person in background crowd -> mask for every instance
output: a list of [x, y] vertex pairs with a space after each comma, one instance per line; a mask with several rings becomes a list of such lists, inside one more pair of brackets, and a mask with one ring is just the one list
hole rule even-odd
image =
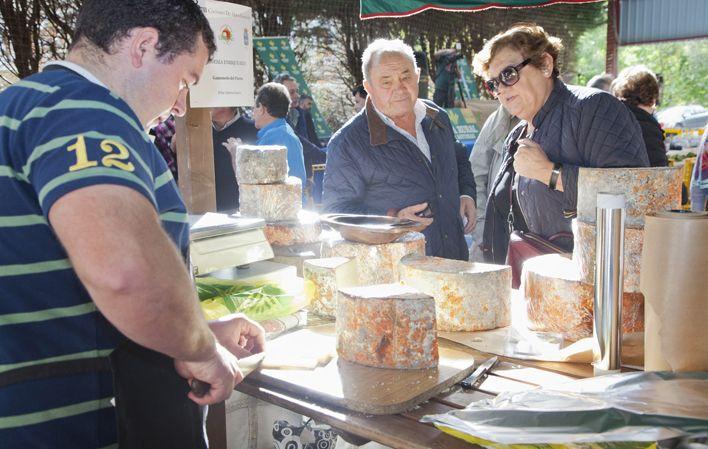
[[[400, 40], [377, 39], [363, 53], [362, 64], [364, 83], [368, 96], [364, 111], [351, 118], [330, 140], [328, 157], [325, 175], [323, 209], [328, 212], [385, 215], [393, 215], [418, 222], [426, 238], [426, 254], [454, 259], [467, 260], [468, 252], [464, 237], [461, 210], [471, 214], [467, 218], [469, 223], [475, 222], [472, 188], [460, 189], [456, 142], [450, 121], [446, 113], [430, 101], [417, 99], [419, 74], [411, 47]], [[472, 195], [460, 197], [461, 192], [467, 192]]]
[[[509, 228], [531, 232], [549, 241], [558, 235], [571, 235], [571, 219], [576, 216], [578, 167], [636, 167], [649, 166], [640, 128], [633, 115], [614, 96], [598, 90], [566, 85], [559, 79], [558, 56], [562, 47], [560, 39], [548, 35], [543, 28], [534, 24], [517, 24], [489, 40], [474, 58], [473, 65], [476, 74], [484, 79], [485, 86], [512, 115], [520, 118], [521, 122], [509, 135], [505, 143], [504, 156], [499, 173], [492, 185], [485, 215], [483, 246], [486, 261], [505, 263], [510, 235]], [[567, 251], [572, 250], [572, 237], [555, 243]]]
[[433, 97], [433, 101], [439, 106], [443, 108], [451, 108], [455, 107], [455, 90], [457, 82], [460, 77], [460, 73], [457, 63], [463, 56], [454, 49], [443, 49], [434, 53], [433, 58], [436, 67], [435, 86]]
[[595, 88], [607, 92], [611, 92], [611, 84], [614, 78], [611, 74], [604, 73], [593, 76], [587, 83], [586, 86], [591, 88]]
[[265, 84], [259, 88], [256, 95], [253, 116], [255, 126], [258, 130], [258, 135], [257, 145], [281, 145], [287, 147], [287, 157], [289, 170], [288, 175], [300, 178], [304, 187], [307, 180], [305, 170], [303, 154], [303, 148], [297, 136], [285, 119], [289, 109], [290, 99], [287, 89], [281, 84], [272, 82]]
[[236, 107], [219, 107], [211, 109], [212, 131], [214, 158], [216, 204], [218, 212], [231, 212], [237, 210], [239, 205], [239, 195], [238, 184], [235, 174], [234, 164], [235, 156], [235, 146], [229, 146], [225, 145], [231, 138], [242, 144], [255, 144], [257, 140], [257, 130], [253, 121], [247, 117]]
[[313, 98], [310, 96], [305, 94], [301, 94], [303, 95], [300, 95], [299, 104], [300, 109], [304, 111], [310, 111], [312, 107], [313, 103]]
[[353, 99], [355, 111], [358, 113], [363, 109], [366, 103], [366, 99], [368, 95], [366, 89], [361, 84], [355, 88], [351, 92]]
[[656, 104], [659, 94], [659, 85], [655, 74], [645, 66], [639, 65], [625, 68], [611, 84], [611, 91], [613, 95], [622, 101], [635, 117], [640, 125], [650, 164], [653, 167], [664, 167], [668, 165], [663, 132], [659, 123], [653, 115], [656, 108]]
[[[236, 359], [264, 349], [264, 329], [243, 316], [234, 315], [212, 323], [206, 323], [186, 263], [189, 241], [187, 210], [169, 169], [145, 132], [162, 116], [185, 114], [188, 87], [198, 82], [216, 47], [213, 32], [197, 3], [191, 0], [84, 0], [66, 60], [47, 64], [42, 72], [15, 83], [0, 93], [0, 116], [7, 118], [0, 127], [0, 178], [0, 290], [3, 299], [0, 314], [0, 445], [4, 448], [88, 448], [137, 447], [184, 449], [206, 448], [203, 405], [223, 402], [243, 378]], [[190, 391], [190, 383], [197, 379], [207, 386], [203, 395]]]
[[474, 245], [470, 254], [470, 260], [482, 262], [483, 258], [481, 247], [485, 220], [485, 210], [491, 186], [497, 175], [503, 158], [504, 144], [506, 137], [519, 122], [518, 118], [510, 114], [501, 104], [486, 120], [476, 140], [470, 156], [471, 169], [474, 174], [476, 189], [477, 224], [474, 233]]
[[160, 117], [158, 120], [158, 124], [152, 128], [149, 132], [150, 135], [154, 136], [154, 143], [164, 158], [176, 182], [178, 179], [178, 174], [176, 153], [173, 138], [175, 134], [175, 121], [174, 116], [171, 115], [166, 118]]
[[[274, 78], [274, 82], [284, 85], [288, 91], [291, 101], [287, 116], [288, 123], [295, 132], [299, 139], [303, 148], [303, 152], [307, 177], [312, 178], [312, 164], [323, 164], [326, 160], [326, 152], [322, 150], [314, 128], [310, 115], [299, 107], [299, 87], [297, 82], [292, 76], [287, 73], [282, 73]], [[304, 182], [303, 188], [307, 187]], [[308, 126], [308, 116], [310, 124]]]

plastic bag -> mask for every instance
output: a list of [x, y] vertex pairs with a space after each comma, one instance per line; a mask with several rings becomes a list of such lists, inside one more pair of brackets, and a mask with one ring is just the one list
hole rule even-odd
[[[438, 428], [468, 441], [497, 449], [505, 446], [542, 447], [551, 444], [569, 447], [589, 447], [600, 442], [602, 447], [620, 447], [628, 449], [651, 448], [651, 443], [666, 439], [708, 433], [708, 373], [634, 372], [584, 379], [548, 389], [537, 389], [513, 393], [503, 393], [493, 399], [474, 402], [464, 409], [451, 411], [445, 414], [424, 416], [421, 421], [434, 423]], [[627, 443], [619, 446], [615, 443]]]

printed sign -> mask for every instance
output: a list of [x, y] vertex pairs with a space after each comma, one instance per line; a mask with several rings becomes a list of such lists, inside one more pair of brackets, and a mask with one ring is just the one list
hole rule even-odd
[[451, 121], [456, 138], [464, 143], [477, 141], [476, 140], [482, 127], [489, 116], [493, 112], [498, 108], [499, 104], [497, 101], [476, 100], [467, 100], [467, 109], [457, 108], [450, 108], [446, 110]]
[[217, 49], [211, 61], [205, 68], [199, 83], [190, 89], [190, 106], [195, 108], [241, 106], [254, 106], [254, 80], [252, 22], [251, 8], [231, 3], [209, 0], [199, 0], [199, 5], [209, 21], [216, 39]]

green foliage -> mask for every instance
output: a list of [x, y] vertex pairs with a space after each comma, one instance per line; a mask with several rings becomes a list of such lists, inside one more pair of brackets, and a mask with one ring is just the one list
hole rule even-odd
[[[689, 104], [708, 105], [708, 45], [705, 39], [625, 46], [619, 48], [619, 70], [634, 65], [643, 64], [653, 71], [662, 75], [665, 82], [661, 107]], [[578, 73], [577, 83], [583, 85], [593, 76], [605, 71], [606, 26], [602, 25], [584, 33], [578, 40], [575, 66]]]

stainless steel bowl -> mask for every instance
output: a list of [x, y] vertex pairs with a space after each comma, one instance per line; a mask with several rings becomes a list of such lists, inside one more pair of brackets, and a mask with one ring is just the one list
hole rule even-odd
[[392, 242], [402, 235], [419, 229], [420, 224], [410, 220], [393, 217], [376, 215], [340, 214], [327, 214], [320, 217], [321, 222], [326, 225], [339, 232], [345, 240], [369, 244], [380, 244]]

